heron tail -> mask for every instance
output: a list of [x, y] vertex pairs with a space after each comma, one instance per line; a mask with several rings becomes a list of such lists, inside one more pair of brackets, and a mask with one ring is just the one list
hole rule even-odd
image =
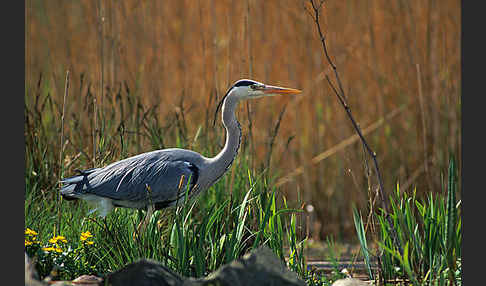
[[73, 200], [78, 199], [80, 194], [82, 194], [84, 187], [88, 181], [88, 175], [98, 170], [100, 168], [94, 168], [86, 170], [75, 170], [81, 174], [72, 177], [64, 178], [60, 181], [62, 185], [60, 192], [64, 199], [69, 200]]

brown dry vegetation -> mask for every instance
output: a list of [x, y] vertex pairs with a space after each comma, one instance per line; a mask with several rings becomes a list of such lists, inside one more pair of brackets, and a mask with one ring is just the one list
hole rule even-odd
[[[27, 0], [26, 5], [25, 101], [31, 110], [35, 110], [36, 102], [49, 94], [54, 113], [44, 123], [53, 125], [52, 152], [59, 154], [59, 135], [66, 70], [70, 71], [70, 92], [67, 98], [64, 135], [68, 140], [63, 156], [90, 159], [72, 163], [64, 173], [72, 174], [75, 168], [87, 168], [105, 163], [103, 153], [93, 160], [93, 134], [94, 125], [101, 132], [114, 132], [106, 136], [124, 136], [124, 140], [138, 142], [127, 150], [114, 143], [110, 146], [115, 158], [152, 150], [153, 145], [141, 130], [123, 130], [103, 125], [106, 121], [118, 125], [129, 119], [129, 112], [150, 112], [170, 130], [176, 124], [179, 135], [189, 143], [186, 147], [202, 152], [207, 144], [213, 145], [208, 151], [216, 152], [223, 139], [221, 125], [211, 126], [216, 104], [231, 83], [240, 78], [252, 78], [263, 82], [302, 89], [304, 95], [295, 99], [284, 97], [254, 101], [240, 105], [238, 116], [243, 128], [243, 149], [249, 149], [255, 171], [267, 166], [266, 156], [270, 150], [270, 140], [281, 110], [286, 108], [272, 151], [271, 174], [280, 184], [279, 190], [291, 201], [299, 199], [314, 206], [312, 232], [322, 238], [328, 234], [353, 234], [351, 202], [365, 208], [369, 197], [363, 148], [358, 140], [340, 149], [355, 132], [323, 76], [330, 71], [311, 17], [303, 10], [306, 4], [300, 0], [194, 1], [39, 1]], [[327, 0], [321, 18], [331, 57], [337, 66], [354, 116], [363, 130], [373, 127], [366, 135], [370, 145], [377, 153], [387, 192], [391, 192], [398, 181], [404, 190], [417, 186], [417, 193], [441, 191], [441, 174], [446, 174], [448, 158], [451, 153], [461, 160], [460, 0], [333, 1]], [[175, 132], [164, 135], [161, 148], [176, 145]], [[217, 134], [193, 142], [199, 127], [204, 134]], [[135, 98], [138, 105], [130, 111], [127, 107]], [[376, 186], [374, 174], [370, 174], [372, 192]], [[278, 180], [294, 172], [290, 181]]]

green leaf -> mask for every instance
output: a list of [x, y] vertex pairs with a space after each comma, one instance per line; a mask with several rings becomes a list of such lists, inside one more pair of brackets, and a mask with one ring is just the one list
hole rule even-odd
[[353, 206], [353, 217], [358, 237], [364, 257], [369, 276], [370, 279], [373, 280], [373, 274], [371, 269], [371, 265], [369, 255], [369, 251], [367, 245], [366, 236], [361, 216], [355, 206]]

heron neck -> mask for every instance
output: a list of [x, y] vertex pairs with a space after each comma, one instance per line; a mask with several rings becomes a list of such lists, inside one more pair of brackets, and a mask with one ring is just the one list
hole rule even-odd
[[240, 125], [237, 120], [235, 114], [235, 110], [237, 106], [239, 100], [235, 98], [229, 96], [223, 101], [222, 112], [222, 121], [224, 126], [226, 130], [226, 141], [224, 147], [215, 157], [211, 158], [211, 162], [213, 166], [213, 171], [214, 181], [218, 180], [229, 168], [237, 154], [240, 146], [241, 138], [241, 132]]

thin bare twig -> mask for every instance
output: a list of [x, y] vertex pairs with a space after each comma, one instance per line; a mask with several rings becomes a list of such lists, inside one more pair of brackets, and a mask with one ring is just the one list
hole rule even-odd
[[[346, 101], [345, 94], [336, 66], [332, 61], [329, 55], [324, 35], [323, 35], [319, 19], [320, 10], [324, 1], [321, 0], [317, 6], [314, 0], [309, 0], [311, 4], [314, 13], [311, 15], [316, 25], [317, 29], [327, 61], [331, 66], [334, 72], [335, 78], [337, 82], [339, 90], [333, 85], [328, 75], [325, 76], [330, 86], [345, 110], [364, 147], [371, 157], [372, 157], [379, 185], [379, 189], [377, 191], [380, 197], [383, 211], [388, 222], [392, 227], [393, 231], [393, 222], [390, 217], [388, 211], [388, 202], [384, 194], [384, 188], [382, 179], [377, 159], [377, 155], [370, 147], [364, 137], [359, 126], [351, 114], [351, 110]], [[393, 232], [393, 239], [401, 254], [402, 253], [402, 249], [395, 233]]]

